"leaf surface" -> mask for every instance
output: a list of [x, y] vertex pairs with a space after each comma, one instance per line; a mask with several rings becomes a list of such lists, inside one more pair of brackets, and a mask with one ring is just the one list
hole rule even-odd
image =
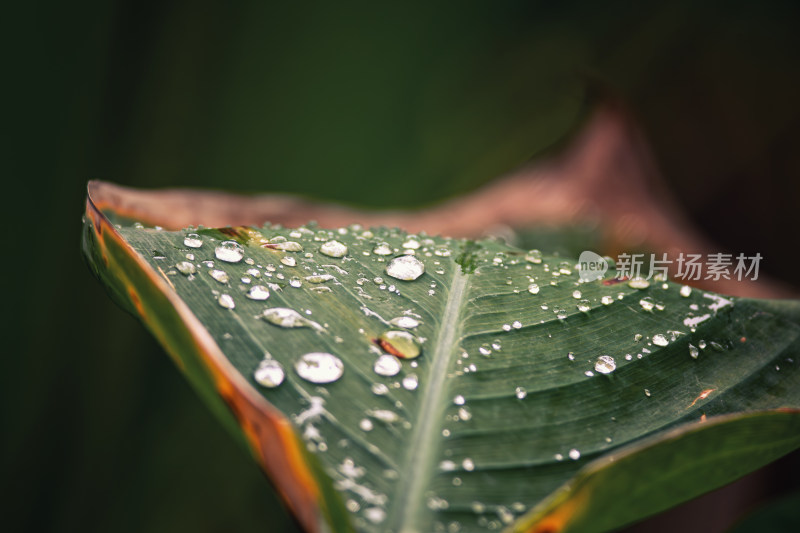
[[[573, 260], [532, 254], [493, 240], [475, 242], [355, 226], [332, 230], [309, 226], [292, 229], [275, 226], [170, 231], [111, 223], [118, 211], [108, 204], [102, 210], [89, 198], [83, 247], [91, 265], [119, 300], [145, 322], [225, 424], [248, 445], [308, 531], [477, 531], [510, 527], [519, 530], [602, 530], [622, 525], [716, 487], [799, 446], [800, 389], [798, 303], [731, 299], [695, 289], [687, 295], [676, 282], [653, 282], [644, 289], [611, 280], [581, 283]], [[396, 279], [390, 262], [411, 252], [425, 267], [416, 280]], [[285, 375], [279, 386], [263, 387], [255, 377], [264, 364], [279, 365]], [[267, 309], [291, 309], [296, 315], [284, 328], [267, 319]], [[411, 359], [414, 349], [385, 334], [404, 330], [417, 339], [422, 353]], [[220, 246], [225, 240], [239, 243], [243, 256], [233, 263]], [[303, 366], [304, 354], [332, 354], [342, 371], [316, 356]], [[255, 284], [270, 292], [266, 300], [247, 297]], [[621, 501], [626, 489], [636, 495], [634, 502], [658, 501], [655, 506]], [[673, 476], [676, 465], [693, 466]]]

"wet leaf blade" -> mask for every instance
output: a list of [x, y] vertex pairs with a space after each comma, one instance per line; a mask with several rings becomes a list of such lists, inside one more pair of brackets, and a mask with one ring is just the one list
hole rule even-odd
[[800, 444], [800, 411], [769, 411], [721, 416], [703, 423], [684, 426], [659, 437], [607, 455], [589, 465], [527, 516], [515, 524], [514, 531], [544, 532], [549, 531], [582, 532], [610, 530], [667, 509], [677, 502], [688, 501], [714, 488], [728, 483], [796, 449]]
[[[572, 264], [547, 256], [542, 263], [526, 262], [522, 252], [497, 242], [415, 238], [395, 230], [262, 228], [263, 239], [283, 238], [301, 243], [303, 252], [284, 252], [257, 240], [251, 230], [203, 231], [201, 249], [184, 245], [186, 233], [113, 226], [91, 205], [86, 248], [101, 277], [124, 297], [147, 304], [133, 307], [175, 358], [194, 362], [200, 375], [214, 376], [200, 391], [206, 396], [221, 395], [257, 455], [307, 529], [318, 530], [320, 519], [340, 531], [350, 522], [359, 530], [430, 529], [434, 523], [458, 523], [464, 532], [505, 526], [537, 506], [591, 462], [672, 428], [716, 415], [800, 406], [797, 357], [798, 347], [797, 301], [780, 305], [744, 300], [735, 302], [696, 290], [688, 297], [680, 296], [677, 284], [654, 284], [641, 291], [625, 284], [579, 283]], [[379, 376], [373, 369], [381, 336], [402, 315], [422, 322], [413, 332], [424, 341], [420, 358], [402, 361], [398, 376]], [[310, 383], [293, 368], [303, 354], [314, 352], [334, 353], [343, 362], [344, 376], [328, 384]], [[425, 274], [415, 281], [399, 281], [386, 274], [387, 260], [411, 248], [425, 265]], [[267, 354], [285, 368], [285, 381], [276, 388], [260, 388], [253, 375]], [[263, 320], [264, 307], [296, 309], [306, 328], [282, 328]], [[228, 237], [242, 241], [248, 262], [229, 263], [215, 258], [214, 247]], [[319, 253], [323, 243], [337, 239], [349, 248], [342, 258]], [[613, 355], [617, 370], [601, 376], [593, 369], [598, 356]], [[270, 289], [268, 301], [247, 299], [245, 292], [257, 283]], [[570, 497], [571, 517], [592, 500]], [[387, 242], [394, 252], [388, 257], [371, 253], [379, 242]], [[689, 344], [707, 343], [697, 360], [689, 356]], [[197, 273], [182, 275], [175, 266], [189, 260]], [[647, 310], [639, 301], [646, 297], [664, 305]], [[419, 388], [405, 387], [403, 378], [414, 374]], [[294, 458], [287, 472], [277, 467], [287, 455]], [[533, 277], [541, 289], [536, 295], [526, 290]], [[220, 306], [223, 294], [231, 298], [234, 308]], [[173, 331], [183, 331], [188, 340], [176, 342]], [[704, 479], [703, 486], [708, 491], [720, 480]], [[644, 447], [635, 454], [646, 459], [653, 449]], [[265, 427], [282, 436], [278, 447]], [[226, 273], [224, 282], [210, 274], [216, 269]], [[588, 300], [589, 312], [578, 311], [580, 301]], [[680, 502], [677, 497], [661, 501], [666, 507]], [[305, 278], [332, 276], [320, 283]]]

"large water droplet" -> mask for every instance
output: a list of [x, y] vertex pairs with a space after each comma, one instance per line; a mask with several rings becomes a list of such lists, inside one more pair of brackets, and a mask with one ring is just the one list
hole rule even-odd
[[574, 448], [569, 451], [569, 457], [573, 460], [577, 460], [579, 459], [581, 455], [580, 451]]
[[577, 309], [582, 312], [588, 312], [591, 310], [591, 306], [589, 301], [585, 299], [581, 300], [577, 303]]
[[415, 336], [408, 332], [403, 330], [389, 330], [380, 335], [376, 343], [386, 352], [395, 356], [407, 359], [412, 359], [418, 357], [421, 351], [420, 345], [418, 340]]
[[409, 255], [404, 255], [393, 259], [386, 265], [386, 274], [400, 280], [410, 281], [415, 280], [421, 276], [425, 270], [425, 266], [420, 260], [413, 256]]
[[335, 258], [340, 258], [346, 255], [348, 251], [347, 246], [340, 242], [335, 240], [331, 240], [324, 243], [320, 248], [320, 252], [325, 255]]
[[320, 384], [331, 383], [337, 380], [342, 376], [344, 368], [341, 360], [332, 354], [321, 352], [313, 352], [303, 355], [295, 364], [295, 370], [300, 377], [310, 382]]
[[598, 372], [604, 374], [608, 374], [612, 372], [616, 369], [616, 364], [614, 358], [608, 355], [603, 355], [597, 358], [594, 369]]
[[249, 299], [260, 301], [268, 299], [270, 295], [270, 293], [267, 287], [260, 285], [253, 285], [248, 291], [246, 295]]
[[680, 289], [679, 291], [680, 295], [684, 297], [688, 297], [691, 295], [692, 291], [692, 287], [687, 285], [683, 285]]
[[273, 388], [278, 386], [284, 381], [285, 375], [284, 369], [278, 361], [271, 359], [263, 359], [254, 373], [254, 378], [257, 383], [266, 388]]
[[606, 295], [601, 297], [601, 303], [604, 305], [609, 305], [613, 303], [614, 301], [613, 297], [608, 295]]
[[669, 340], [663, 335], [661, 334], [657, 334], [653, 336], [652, 340], [653, 344], [657, 345], [658, 346], [666, 346], [669, 344]]
[[215, 249], [215, 256], [220, 260], [232, 263], [236, 263], [242, 260], [244, 256], [244, 249], [237, 241], [222, 241]]
[[293, 267], [297, 265], [297, 262], [295, 258], [290, 256], [285, 256], [280, 259], [281, 263], [287, 266]]
[[532, 294], [538, 294], [540, 290], [539, 286], [537, 284], [533, 283], [531, 283], [528, 287], [528, 291]]
[[397, 375], [401, 369], [401, 364], [397, 357], [387, 354], [383, 354], [376, 359], [373, 369], [376, 374], [389, 377]]
[[527, 396], [527, 392], [525, 388], [521, 387], [516, 387], [515, 390], [515, 396], [519, 399], [521, 400], [526, 398]]
[[186, 235], [183, 242], [186, 247], [193, 248], [200, 248], [203, 243], [202, 239], [197, 233], [191, 233]]

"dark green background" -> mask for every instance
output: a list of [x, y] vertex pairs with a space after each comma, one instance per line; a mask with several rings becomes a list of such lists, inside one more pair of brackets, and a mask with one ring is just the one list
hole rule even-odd
[[[797, 214], [800, 203], [800, 14], [797, 2], [670, 2], [646, 4], [579, 2], [456, 2], [413, 5], [405, 2], [240, 4], [226, 9], [206, 1], [28, 2], [5, 11], [4, 98], [6, 241], [4, 258], [7, 323], [1, 397], [3, 529], [38, 531], [292, 531], [292, 525], [254, 464], [221, 430], [143, 327], [113, 304], [82, 263], [78, 248], [86, 180], [95, 178], [144, 187], [195, 186], [244, 191], [288, 191], [371, 207], [424, 205], [473, 188], [532, 157], [557, 148], [602, 98], [621, 99], [644, 128], [663, 174], [691, 218], [721, 246], [735, 252], [761, 252], [764, 271], [797, 287]], [[753, 493], [755, 499], [798, 487], [779, 472], [799, 473], [796, 454], [744, 484], [720, 505], [700, 503], [648, 524], [645, 531], [694, 521], [694, 530], [712, 531], [748, 508], [736, 495]]]

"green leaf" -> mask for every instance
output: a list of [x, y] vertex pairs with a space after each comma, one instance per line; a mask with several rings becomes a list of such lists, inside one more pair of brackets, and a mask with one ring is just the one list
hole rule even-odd
[[[547, 255], [542, 259], [498, 241], [468, 241], [408, 234], [396, 229], [349, 227], [329, 231], [312, 225], [294, 229], [273, 226], [171, 231], [110, 223], [109, 217], [125, 210], [88, 200], [83, 246], [90, 265], [119, 301], [144, 321], [233, 434], [249, 447], [302, 525], [309, 531], [477, 531], [507, 527], [528, 531], [588, 531], [614, 528], [708, 491], [798, 447], [800, 440], [800, 304], [727, 298], [695, 289], [686, 295], [675, 282], [654, 282], [642, 289], [612, 280], [581, 283], [574, 262]], [[388, 264], [410, 252], [424, 265], [424, 272], [397, 272]], [[599, 356], [613, 357], [615, 370], [608, 372]], [[405, 330], [416, 342], [386, 334]], [[269, 379], [255, 379], [258, 369], [267, 366]], [[219, 250], [224, 240], [239, 243]], [[247, 297], [254, 285], [258, 299]]]

